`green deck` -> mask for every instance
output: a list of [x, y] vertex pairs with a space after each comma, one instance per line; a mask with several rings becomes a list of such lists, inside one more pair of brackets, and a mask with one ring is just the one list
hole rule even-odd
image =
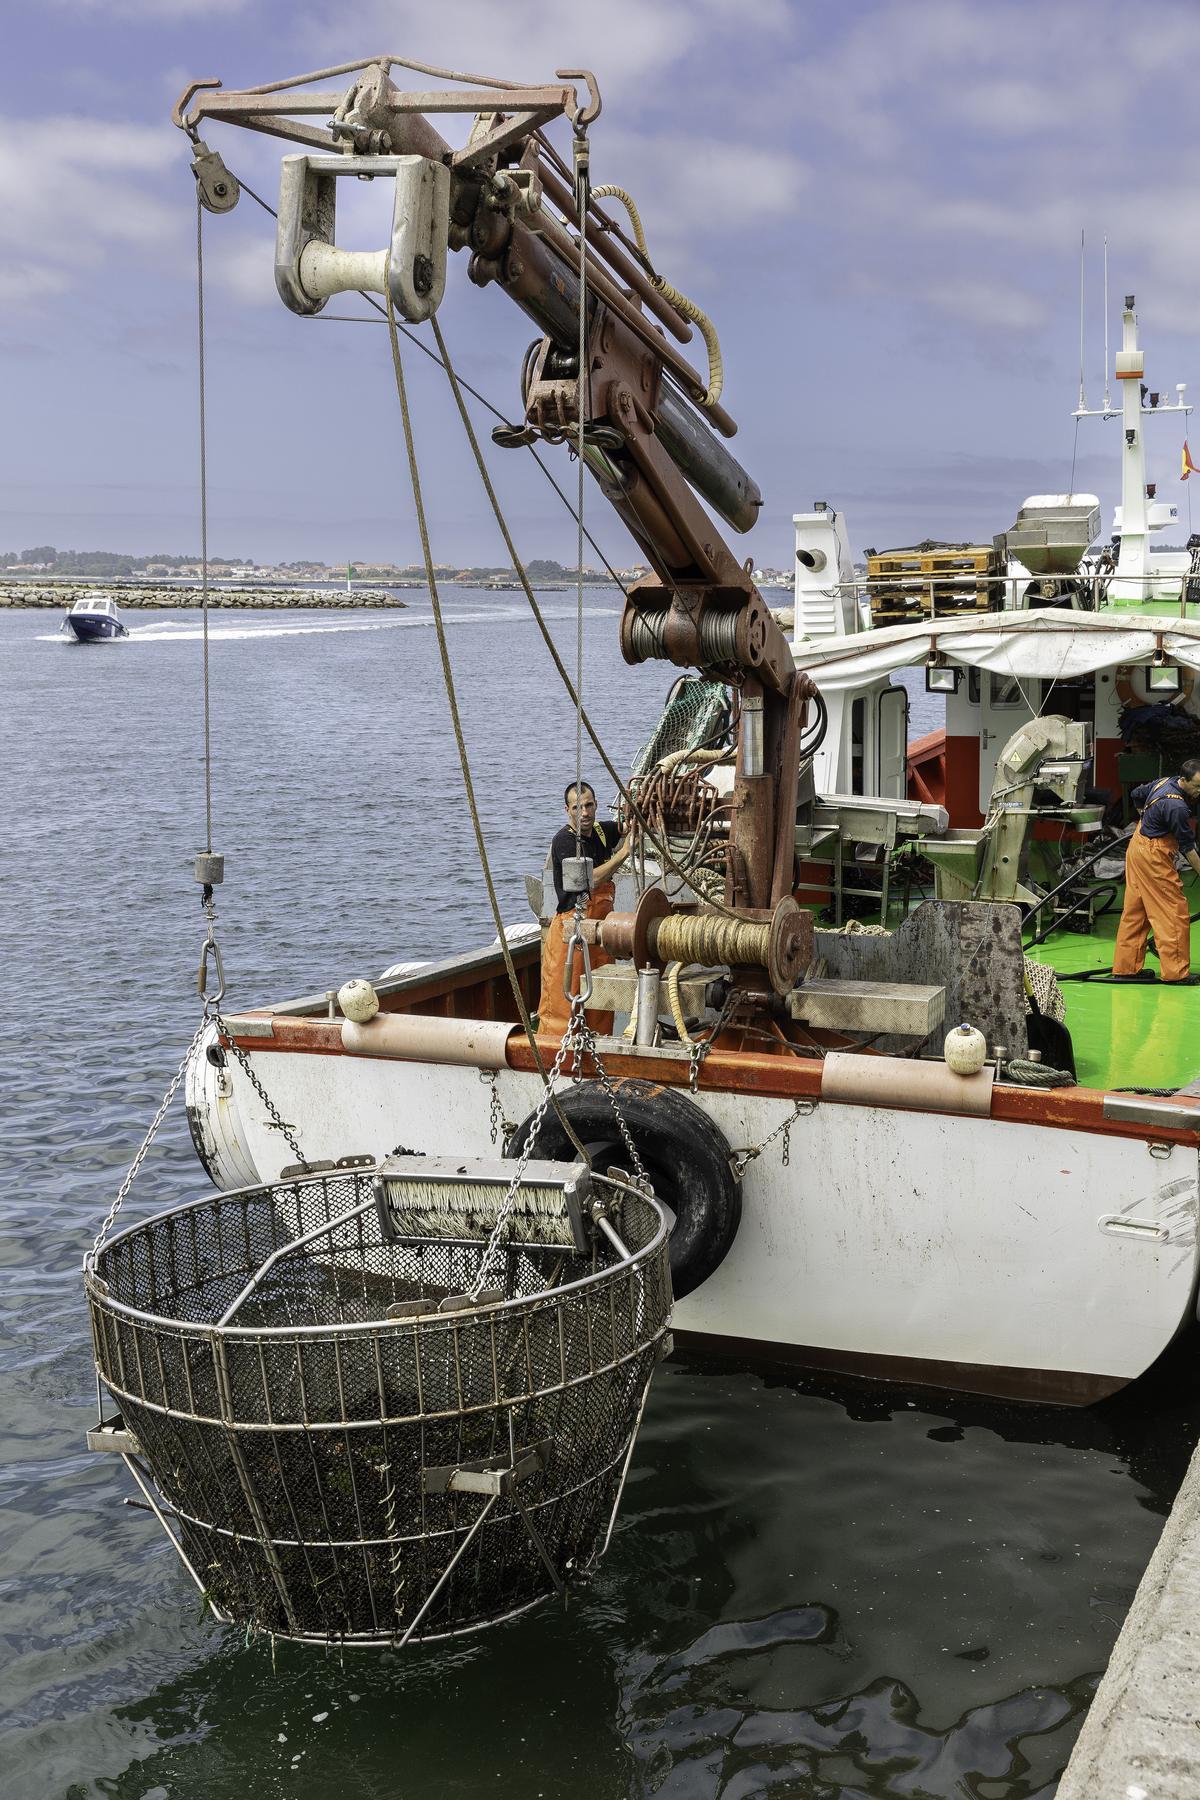
[[[1200, 988], [1166, 987], [1159, 984], [1112, 984], [1094, 981], [1068, 981], [1061, 987], [1066, 1004], [1065, 1023], [1071, 1033], [1080, 1083], [1095, 1088], [1161, 1087], [1178, 1088], [1200, 1075]], [[1062, 929], [1029, 954], [1060, 974], [1111, 967], [1120, 911], [1119, 904], [1097, 921], [1093, 932], [1087, 936]], [[1200, 973], [1200, 923], [1192, 923], [1192, 970]], [[1200, 890], [1189, 880], [1184, 886], [1190, 903], [1200, 904]], [[1152, 946], [1145, 966], [1157, 975], [1158, 965]]]

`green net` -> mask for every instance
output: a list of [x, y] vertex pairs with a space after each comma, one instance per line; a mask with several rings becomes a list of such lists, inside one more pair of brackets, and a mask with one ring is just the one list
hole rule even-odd
[[699, 676], [683, 676], [672, 689], [663, 711], [650, 736], [634, 759], [631, 774], [635, 780], [652, 768], [665, 756], [681, 750], [695, 749], [719, 742], [723, 729], [728, 727], [730, 708], [728, 691], [725, 685]]

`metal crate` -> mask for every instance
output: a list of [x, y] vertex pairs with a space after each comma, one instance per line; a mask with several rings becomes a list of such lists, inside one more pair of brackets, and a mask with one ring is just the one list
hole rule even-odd
[[374, 1171], [351, 1170], [217, 1195], [161, 1214], [111, 1240], [85, 1271], [97, 1370], [121, 1412], [91, 1435], [94, 1444], [118, 1449], [217, 1617], [249, 1628], [309, 1642], [391, 1644], [470, 1632], [530, 1608], [594, 1564], [607, 1545], [649, 1380], [666, 1341], [671, 1299], [666, 1224], [657, 1202], [622, 1182], [592, 1179], [626, 1254], [593, 1226], [578, 1249], [578, 1219], [539, 1241], [503, 1241], [490, 1291], [469, 1302], [496, 1207], [493, 1164], [470, 1236], [432, 1237], [418, 1177], [392, 1162], [384, 1186]]

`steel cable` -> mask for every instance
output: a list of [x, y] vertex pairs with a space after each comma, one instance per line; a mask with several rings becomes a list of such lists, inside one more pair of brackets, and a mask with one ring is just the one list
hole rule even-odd
[[463, 730], [434, 568], [421, 487], [398, 333], [389, 283], [387, 290], [387, 315], [394, 376], [399, 399], [415, 509], [446, 694], [482, 873], [506, 968], [523, 1029], [532, 1048], [539, 1073], [567, 1137], [589, 1167], [591, 1159], [554, 1094], [525, 1003], [505, 931], [486, 848]]

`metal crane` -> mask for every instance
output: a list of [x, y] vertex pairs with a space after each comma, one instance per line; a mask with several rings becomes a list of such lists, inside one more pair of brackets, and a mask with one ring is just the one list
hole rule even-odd
[[[275, 281], [284, 304], [299, 314], [315, 314], [339, 291], [381, 292], [410, 324], [429, 319], [443, 298], [449, 251], [469, 252], [468, 275], [475, 286], [500, 288], [537, 326], [543, 337], [528, 351], [522, 375], [524, 425], [493, 434], [504, 445], [575, 439], [601, 491], [631, 532], [653, 573], [628, 588], [621, 625], [621, 651], [630, 664], [657, 657], [731, 683], [738, 695], [738, 750], [722, 918], [761, 924], [761, 933], [739, 939], [749, 970], [765, 971], [777, 991], [793, 984], [811, 956], [812, 922], [792, 901], [799, 746], [814, 684], [794, 667], [790, 646], [749, 574], [724, 541], [701, 498], [736, 532], [754, 525], [762, 499], [756, 485], [725, 445], [737, 426], [678, 346], [691, 341], [693, 310], [657, 275], [642, 249], [589, 194], [588, 130], [602, 107], [592, 72], [562, 69], [552, 85], [526, 86], [444, 71], [383, 56], [237, 92], [211, 80], [190, 83], [174, 109], [174, 121], [192, 137], [200, 202], [214, 212], [228, 211], [238, 200], [238, 182], [199, 136], [202, 123], [226, 123], [292, 140], [304, 148], [283, 161], [276, 243]], [[391, 241], [376, 253], [344, 250], [335, 241], [337, 183], [348, 176], [395, 181]], [[396, 65], [467, 84], [404, 92], [391, 79]], [[435, 128], [430, 115], [466, 115], [471, 121], [465, 144], [454, 149]], [[570, 165], [555, 151], [543, 128], [561, 116], [572, 125], [574, 154]], [[587, 367], [578, 379], [582, 289]], [[349, 76], [346, 88], [314, 85]]]

